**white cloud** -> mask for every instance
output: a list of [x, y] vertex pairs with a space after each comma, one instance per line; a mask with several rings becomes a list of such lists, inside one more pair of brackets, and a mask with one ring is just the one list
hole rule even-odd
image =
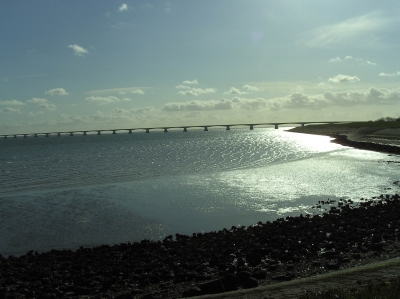
[[327, 91], [323, 94], [313, 95], [309, 95], [301, 93], [294, 93], [288, 96], [280, 98], [276, 98], [268, 101], [268, 106], [270, 110], [291, 109], [305, 108], [320, 109], [327, 107], [338, 106], [345, 106], [368, 105], [392, 105], [400, 101], [400, 88], [398, 89], [371, 88], [367, 90], [353, 90], [341, 92], [337, 92]]
[[115, 108], [110, 112], [112, 113], [121, 114], [125, 113], [129, 113], [129, 110], [119, 108]]
[[42, 98], [33, 98], [27, 101], [29, 103], [35, 104], [40, 108], [51, 110], [55, 109], [55, 105], [51, 103], [46, 99]]
[[85, 99], [85, 101], [96, 103], [100, 105], [110, 104], [111, 103], [118, 102], [121, 100], [114, 96], [102, 97], [94, 96], [90, 96]]
[[181, 103], [183, 102], [173, 102], [165, 104], [162, 108], [162, 110], [167, 111], [198, 111], [221, 110], [227, 110], [232, 109], [232, 104], [230, 100], [224, 99], [219, 99], [221, 100], [203, 101], [198, 101], [194, 100], [187, 102]]
[[372, 66], [376, 66], [378, 64], [373, 62], [367, 61], [366, 61], [367, 64]]
[[2, 109], [1, 108], [0, 112], [7, 113], [20, 113], [20, 109], [16, 108], [8, 107], [6, 107]]
[[246, 94], [246, 92], [244, 92], [240, 91], [240, 89], [233, 87], [232, 87], [228, 90], [230, 91], [225, 91], [224, 94], [238, 94], [236, 95]]
[[332, 58], [327, 62], [334, 62], [332, 63], [336, 62], [340, 62], [343, 60], [339, 57], [335, 57], [337, 58]]
[[256, 86], [244, 85], [243, 88], [245, 91], [250, 92], [254, 91], [258, 91], [261, 90], [257, 87]]
[[189, 90], [179, 91], [178, 94], [189, 96], [198, 96], [199, 94], [214, 93], [216, 92], [216, 89], [212, 88], [208, 88], [204, 89], [200, 88], [193, 88]]
[[178, 89], [190, 89], [191, 87], [183, 85], [179, 85], [174, 88]]
[[327, 89], [332, 89], [332, 86], [331, 86], [325, 82], [321, 82], [318, 84], [318, 88], [319, 87], [326, 90]]
[[145, 92], [140, 89], [135, 89], [137, 90], [132, 90], [131, 93], [134, 94], [145, 94]]
[[39, 111], [35, 112], [30, 111], [28, 114], [31, 116], [35, 116], [40, 115], [45, 113], [43, 111]]
[[69, 45], [68, 48], [71, 48], [76, 56], [83, 56], [85, 54], [90, 53], [87, 50], [82, 47], [78, 45], [74, 44], [75, 45]]
[[345, 60], [353, 59], [353, 57], [351, 56], [345, 56]]
[[338, 47], [343, 44], [350, 45], [355, 45], [359, 46], [365, 43], [375, 40], [378, 35], [384, 31], [389, 30], [393, 24], [394, 21], [388, 18], [381, 17], [379, 13], [373, 13], [346, 20], [336, 24], [320, 27], [302, 34], [301, 39], [302, 43], [311, 47]]
[[128, 10], [128, 5], [124, 3], [125, 4], [123, 4], [119, 7], [117, 11], [122, 12]]
[[384, 77], [391, 77], [400, 76], [400, 71], [395, 72], [397, 73], [386, 74], [388, 73], [383, 73], [383, 72], [379, 74], [379, 76]]
[[51, 96], [58, 95], [62, 96], [63, 95], [68, 95], [69, 93], [68, 94], [64, 88], [54, 88], [56, 89], [52, 89], [45, 92], [45, 95], [49, 95]]
[[196, 79], [192, 81], [188, 80], [183, 81], [182, 84], [190, 84], [188, 85], [193, 84], [198, 84], [198, 82]]
[[154, 111], [155, 109], [155, 108], [151, 106], [146, 106], [148, 107], [137, 108], [133, 108], [129, 111], [136, 114], [138, 114], [145, 113]]
[[328, 81], [334, 83], [345, 83], [350, 82], [352, 83], [360, 81], [360, 79], [358, 77], [354, 76], [342, 75], [340, 74], [332, 78], [329, 78]]
[[246, 98], [235, 97], [231, 100], [235, 108], [250, 110], [255, 110], [266, 109], [268, 106], [268, 101], [263, 98], [250, 99]]
[[9, 105], [18, 106], [25, 105], [25, 104], [17, 100], [13, 100], [15, 99], [12, 100], [0, 101], [0, 105]]

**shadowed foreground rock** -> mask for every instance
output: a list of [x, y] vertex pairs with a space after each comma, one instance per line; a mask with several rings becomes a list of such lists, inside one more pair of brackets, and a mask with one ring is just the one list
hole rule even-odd
[[275, 221], [257, 224], [249, 227], [234, 227], [216, 232], [196, 233], [191, 236], [182, 235], [168, 236], [162, 241], [154, 241], [144, 240], [140, 242], [90, 248], [81, 248], [75, 251], [69, 250], [54, 250], [43, 253], [31, 252], [19, 257], [0, 257], [0, 298], [148, 298], [175, 298], [217, 293], [245, 288], [251, 288], [271, 283], [299, 278], [398, 256], [399, 251], [397, 242], [400, 230], [400, 200], [397, 194], [393, 196], [383, 195], [372, 200], [363, 200], [358, 207], [351, 206], [351, 201], [341, 201], [333, 206], [333, 202], [319, 202], [319, 205], [329, 204], [331, 208], [329, 212], [321, 215], [282, 218]]

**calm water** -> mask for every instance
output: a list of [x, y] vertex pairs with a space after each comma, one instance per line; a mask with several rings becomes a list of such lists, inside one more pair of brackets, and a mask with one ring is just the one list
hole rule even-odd
[[356, 199], [397, 192], [392, 183], [399, 179], [398, 164], [387, 164], [387, 160], [400, 160], [396, 157], [374, 152], [356, 150], [331, 143], [328, 137], [298, 134], [279, 130], [259, 128], [253, 131], [236, 129], [230, 131], [220, 130], [179, 132], [175, 131], [167, 133], [160, 132], [110, 135], [68, 136], [56, 137], [0, 140], [0, 251], [3, 255], [24, 253], [31, 249], [41, 251], [56, 248], [73, 248], [103, 244], [162, 238], [169, 234], [217, 230], [234, 225], [248, 225], [288, 215], [316, 212], [309, 207], [315, 202], [329, 198], [349, 198]]

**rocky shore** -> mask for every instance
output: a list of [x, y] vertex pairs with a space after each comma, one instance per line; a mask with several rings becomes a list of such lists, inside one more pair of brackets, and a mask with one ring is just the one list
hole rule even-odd
[[[76, 251], [68, 250], [54, 250], [42, 253], [32, 251], [18, 257], [0, 257], [0, 298], [164, 298], [176, 298], [223, 292], [273, 283], [355, 266], [398, 256], [400, 249], [398, 239], [400, 232], [400, 197], [396, 195], [383, 195], [367, 200], [361, 199], [360, 203], [356, 204], [350, 201], [319, 201], [315, 206], [316, 211], [327, 207], [327, 212], [320, 214], [281, 218], [271, 222], [259, 222], [255, 225], [247, 227], [233, 227], [215, 232], [196, 233], [191, 236], [183, 235], [168, 236], [162, 241], [144, 240], [140, 242], [114, 245], [107, 245], [91, 248], [80, 248]], [[399, 182], [393, 182], [398, 186]]]

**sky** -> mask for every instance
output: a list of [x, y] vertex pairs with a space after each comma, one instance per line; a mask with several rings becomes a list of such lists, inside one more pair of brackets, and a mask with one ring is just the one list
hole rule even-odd
[[335, 0], [180, 0], [172, 1], [46, 0], [2, 0], [0, 7], [0, 128], [0, 134], [169, 126], [304, 121], [358, 121], [400, 116], [400, 2], [392, 0]]

